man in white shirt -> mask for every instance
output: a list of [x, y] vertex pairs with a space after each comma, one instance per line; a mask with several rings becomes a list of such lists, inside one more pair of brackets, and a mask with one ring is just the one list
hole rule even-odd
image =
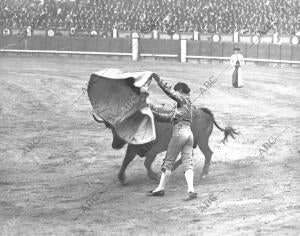
[[238, 88], [243, 87], [244, 85], [243, 81], [242, 74], [241, 66], [245, 65], [244, 59], [242, 54], [240, 54], [240, 48], [234, 48], [234, 53], [231, 57], [230, 59], [230, 63], [233, 67], [232, 76], [232, 83], [233, 87]]

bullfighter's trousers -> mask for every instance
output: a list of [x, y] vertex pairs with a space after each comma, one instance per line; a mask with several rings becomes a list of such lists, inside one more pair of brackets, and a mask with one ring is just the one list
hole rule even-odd
[[185, 171], [190, 170], [188, 169], [193, 169], [193, 161], [192, 157], [193, 149], [193, 134], [191, 130], [191, 128], [189, 124], [181, 123], [179, 123], [173, 126], [172, 136], [168, 145], [167, 152], [162, 165], [162, 171], [168, 170], [172, 170], [172, 168], [180, 152], [181, 152], [182, 162]]
[[240, 66], [239, 67], [235, 67], [233, 70], [232, 75], [232, 86], [236, 88], [243, 87], [244, 85], [243, 81], [242, 70]]

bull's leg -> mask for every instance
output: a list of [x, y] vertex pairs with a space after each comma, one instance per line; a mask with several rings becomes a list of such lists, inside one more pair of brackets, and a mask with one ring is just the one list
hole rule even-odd
[[124, 185], [126, 184], [125, 172], [128, 165], [134, 158], [136, 155], [136, 153], [134, 147], [132, 145], [128, 145], [126, 152], [125, 158], [124, 159], [120, 170], [118, 176], [120, 183]]
[[208, 175], [209, 169], [210, 164], [212, 155], [213, 153], [210, 148], [208, 144], [208, 142], [199, 142], [198, 145], [203, 154], [204, 154], [205, 158], [205, 162], [201, 175], [202, 178], [204, 178]]
[[146, 167], [148, 176], [149, 178], [155, 180], [159, 180], [159, 178], [157, 174], [153, 171], [151, 167], [154, 160], [156, 156], [156, 154], [150, 153], [149, 152], [146, 156], [146, 158], [144, 162], [144, 166]]

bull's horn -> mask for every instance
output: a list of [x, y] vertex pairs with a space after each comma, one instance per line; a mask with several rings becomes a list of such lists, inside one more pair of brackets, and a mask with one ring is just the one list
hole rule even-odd
[[104, 123], [104, 120], [98, 117], [97, 114], [93, 113], [92, 114], [92, 115], [95, 121], [99, 123]]

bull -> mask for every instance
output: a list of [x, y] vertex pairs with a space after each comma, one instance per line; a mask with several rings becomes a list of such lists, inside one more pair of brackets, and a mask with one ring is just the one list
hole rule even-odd
[[[118, 178], [122, 185], [126, 183], [125, 172], [128, 165], [135, 157], [137, 155], [141, 157], [145, 157], [144, 166], [146, 167], [148, 176], [151, 179], [157, 180], [158, 178], [157, 174], [152, 170], [151, 166], [157, 154], [166, 151], [172, 132], [172, 125], [167, 123], [162, 123], [155, 120], [156, 135], [156, 139], [148, 143], [138, 145], [128, 144], [125, 157], [119, 172]], [[218, 129], [224, 133], [223, 143], [225, 143], [230, 135], [234, 139], [238, 132], [230, 126], [223, 128], [220, 127], [215, 120], [213, 113], [208, 108], [199, 108], [193, 107], [193, 118], [191, 127], [194, 137], [194, 143], [193, 148], [198, 147], [205, 157], [205, 163], [201, 175], [202, 179], [208, 175], [211, 158], [213, 153], [210, 148], [208, 142], [213, 129], [214, 124]], [[115, 130], [110, 124], [103, 120], [100, 120], [93, 115], [95, 121], [105, 124], [107, 128], [111, 129], [113, 137], [112, 146], [113, 149], [122, 149], [126, 143], [126, 141], [120, 138], [117, 134]], [[175, 162], [173, 169], [174, 171], [182, 162], [180, 158], [179, 160]]]

